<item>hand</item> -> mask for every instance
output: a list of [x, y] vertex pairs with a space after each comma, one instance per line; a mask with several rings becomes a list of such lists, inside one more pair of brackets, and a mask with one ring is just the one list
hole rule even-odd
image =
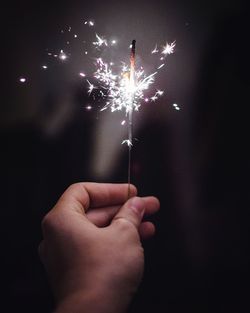
[[159, 209], [159, 201], [153, 197], [146, 197], [142, 198], [136, 197], [137, 192], [135, 187], [131, 185], [131, 198], [127, 202], [128, 184], [120, 184], [77, 183], [71, 186], [66, 190], [52, 210], [43, 218], [42, 227], [44, 239], [39, 248], [39, 253], [47, 271], [50, 282], [56, 298], [57, 306], [56, 313], [69, 312], [99, 312], [103, 313], [122, 312], [126, 309], [141, 280], [144, 264], [143, 249], [139, 240], [152, 236], [155, 230], [153, 223], [142, 221], [144, 214], [153, 214]]

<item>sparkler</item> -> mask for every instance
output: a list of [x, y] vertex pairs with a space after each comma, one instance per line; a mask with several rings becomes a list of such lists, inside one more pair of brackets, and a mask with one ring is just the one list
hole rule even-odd
[[[92, 99], [106, 101], [102, 107], [101, 112], [109, 108], [112, 112], [124, 110], [127, 118], [128, 138], [123, 140], [122, 144], [127, 144], [128, 148], [128, 197], [130, 197], [131, 171], [131, 155], [133, 144], [133, 112], [138, 111], [142, 103], [155, 102], [158, 98], [164, 94], [163, 90], [156, 89], [152, 95], [147, 95], [151, 92], [147, 89], [155, 82], [156, 74], [166, 68], [166, 58], [173, 53], [176, 45], [175, 41], [171, 43], [166, 42], [163, 46], [156, 44], [151, 52], [151, 56], [158, 58], [156, 69], [150, 74], [146, 74], [142, 66], [136, 68], [136, 55], [135, 51], [137, 42], [133, 39], [130, 49], [130, 65], [123, 62], [121, 67], [114, 62], [107, 62], [101, 57], [95, 58], [95, 70], [93, 74], [88, 73], [87, 69], [76, 74], [86, 81], [88, 94], [94, 98]], [[82, 55], [86, 58], [92, 59], [95, 55], [103, 56], [107, 50], [117, 46], [118, 43], [116, 39], [103, 36], [94, 32], [92, 41], [88, 44], [84, 39]], [[47, 53], [48, 56], [65, 64], [70, 60], [71, 53], [69, 53], [70, 43], [70, 39], [67, 37], [67, 50], [62, 49], [54, 53], [50, 52]], [[71, 34], [73, 40], [80, 40], [81, 36], [75, 33], [69, 25], [68, 30], [61, 30], [62, 34], [66, 33]], [[92, 21], [84, 21], [84, 25], [94, 29], [95, 23]], [[85, 110], [92, 110], [93, 106], [87, 105]], [[173, 106], [176, 110], [180, 110], [179, 105], [175, 104]], [[50, 67], [46, 64], [42, 68], [47, 70]], [[120, 125], [124, 125], [127, 121], [123, 120]], [[23, 77], [19, 82], [24, 82]]]
[[128, 198], [130, 198], [130, 194], [131, 174], [131, 151], [133, 143], [133, 137], [132, 133], [133, 133], [132, 129], [133, 125], [133, 104], [134, 100], [135, 82], [135, 50], [136, 40], [133, 40], [132, 43], [131, 47], [130, 66], [130, 98], [131, 104], [129, 108], [128, 117], [128, 167]]

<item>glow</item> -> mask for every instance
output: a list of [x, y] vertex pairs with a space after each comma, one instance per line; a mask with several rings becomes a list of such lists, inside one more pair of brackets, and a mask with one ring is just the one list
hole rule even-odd
[[18, 80], [22, 83], [25, 83], [26, 82], [26, 78], [22, 77]]

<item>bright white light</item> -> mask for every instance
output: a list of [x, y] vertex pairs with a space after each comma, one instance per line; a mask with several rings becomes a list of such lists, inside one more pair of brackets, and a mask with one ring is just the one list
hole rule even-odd
[[174, 49], [176, 45], [175, 41], [169, 44], [170, 43], [166, 43], [165, 47], [164, 45], [163, 47], [162, 54], [167, 55], [174, 53]]
[[22, 83], [25, 83], [26, 82], [26, 78], [22, 77], [18, 80]]
[[81, 72], [78, 74], [82, 77], [86, 77], [87, 76], [83, 73]]
[[178, 104], [174, 103], [173, 105], [176, 110], [180, 110], [180, 106], [179, 108]]
[[63, 50], [61, 50], [59, 56], [59, 58], [63, 61], [67, 59], [67, 55], [65, 54]]
[[92, 108], [92, 106], [88, 105], [87, 107], [86, 105], [86, 110], [90, 111]]
[[42, 66], [43, 69], [47, 69], [48, 67], [45, 65]]
[[121, 123], [122, 126], [126, 124], [126, 121], [124, 119]]

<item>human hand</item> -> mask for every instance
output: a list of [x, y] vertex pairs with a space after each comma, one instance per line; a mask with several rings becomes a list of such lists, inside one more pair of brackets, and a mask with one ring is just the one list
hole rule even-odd
[[159, 209], [159, 201], [153, 197], [138, 198], [136, 188], [131, 185], [131, 199], [127, 200], [128, 184], [120, 184], [78, 183], [71, 186], [66, 190], [52, 210], [43, 218], [42, 227], [44, 239], [39, 248], [40, 255], [47, 271], [50, 282], [56, 298], [57, 306], [56, 313], [71, 312], [99, 312], [103, 313], [124, 312], [139, 284], [143, 273], [144, 261], [143, 249], [139, 240], [152, 236], [154, 232], [154, 224], [142, 221], [144, 214], [153, 214]]

